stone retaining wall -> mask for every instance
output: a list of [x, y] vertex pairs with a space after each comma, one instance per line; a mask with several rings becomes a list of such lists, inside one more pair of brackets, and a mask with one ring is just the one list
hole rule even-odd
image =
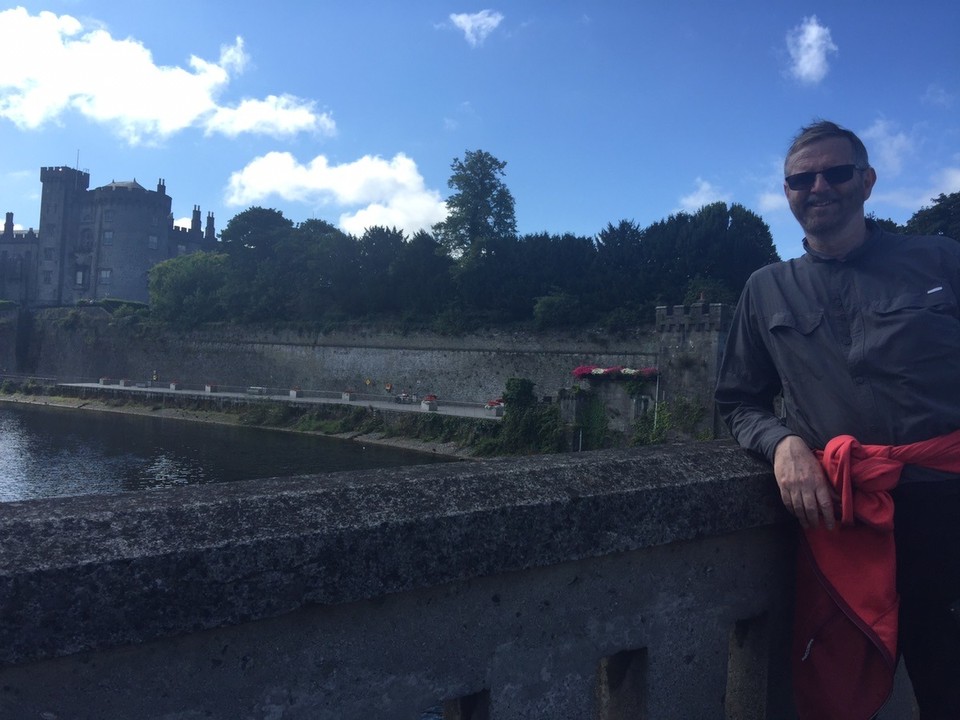
[[[350, 332], [321, 333], [316, 331], [220, 326], [197, 332], [182, 332], [122, 325], [100, 308], [76, 308], [39, 311], [34, 318], [30, 340], [18, 371], [66, 381], [94, 381], [101, 377], [167, 381], [175, 379], [187, 385], [258, 386], [341, 392], [348, 389], [385, 399], [404, 391], [421, 396], [432, 393], [445, 401], [482, 403], [500, 396], [509, 377], [532, 379], [538, 396], [554, 398], [577, 382], [571, 372], [580, 365], [660, 368], [659, 400], [692, 399], [709, 412], [727, 320], [724, 305], [704, 305], [660, 309], [657, 325], [618, 337], [584, 330], [573, 333], [537, 333], [497, 330], [456, 337], [423, 332], [405, 334], [359, 327]], [[723, 432], [715, 422], [706, 422], [707, 429]]]

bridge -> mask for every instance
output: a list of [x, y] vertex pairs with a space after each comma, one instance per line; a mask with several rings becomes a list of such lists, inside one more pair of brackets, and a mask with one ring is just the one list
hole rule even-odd
[[[240, 482], [103, 496], [81, 496], [0, 504], [0, 712], [2, 718], [212, 720], [415, 720], [439, 705], [446, 720], [713, 719], [774, 720], [793, 717], [788, 668], [794, 526], [781, 507], [768, 467], [727, 443], [716, 442]], [[901, 682], [883, 718], [911, 718], [909, 689]]]

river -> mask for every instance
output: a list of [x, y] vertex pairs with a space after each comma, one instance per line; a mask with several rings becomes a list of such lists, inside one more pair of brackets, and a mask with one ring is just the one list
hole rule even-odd
[[437, 455], [342, 440], [318, 435], [181, 420], [172, 418], [0, 402], [0, 502], [79, 494], [98, 494], [258, 478], [431, 463], [450, 460]]

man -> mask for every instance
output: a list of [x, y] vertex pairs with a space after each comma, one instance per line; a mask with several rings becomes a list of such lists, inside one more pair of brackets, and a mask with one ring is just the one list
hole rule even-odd
[[[717, 407], [740, 445], [770, 460], [784, 505], [807, 532], [819, 527], [836, 534], [837, 497], [813, 451], [822, 450], [833, 437], [851, 435], [864, 445], [901, 445], [939, 438], [960, 428], [960, 243], [948, 238], [903, 236], [889, 233], [865, 217], [864, 206], [878, 178], [864, 146], [854, 133], [831, 122], [819, 121], [801, 130], [786, 155], [784, 190], [792, 212], [805, 232], [803, 257], [761, 268], [748, 280], [735, 313], [716, 392]], [[960, 550], [960, 479], [955, 475], [908, 464], [894, 490], [897, 588], [900, 594], [899, 643], [924, 720], [960, 717]], [[782, 394], [782, 412], [775, 413], [774, 400]]]

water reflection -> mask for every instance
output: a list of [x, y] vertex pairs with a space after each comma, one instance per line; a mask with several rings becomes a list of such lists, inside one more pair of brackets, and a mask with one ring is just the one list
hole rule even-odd
[[152, 416], [134, 415], [0, 403], [0, 501], [80, 494], [95, 494], [289, 475], [429, 463], [445, 460], [436, 456], [315, 436], [252, 428], [200, 423]]

